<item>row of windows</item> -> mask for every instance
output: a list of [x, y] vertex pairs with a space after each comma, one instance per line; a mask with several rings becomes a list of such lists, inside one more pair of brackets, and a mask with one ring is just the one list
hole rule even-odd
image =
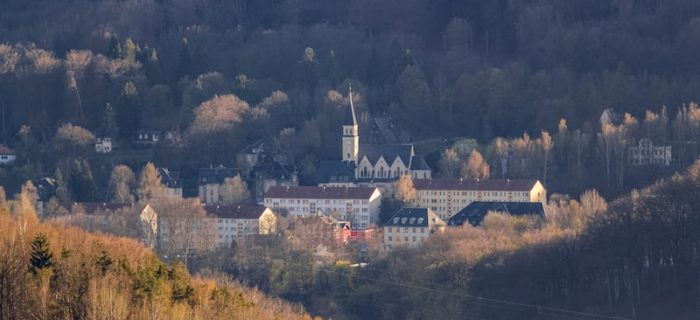
[[282, 199], [276, 200], [267, 199], [264, 201], [268, 204], [271, 202], [285, 204], [328, 204], [326, 205], [335, 204], [333, 205], [342, 204], [353, 204], [357, 205], [362, 204], [367, 204], [370, 202], [367, 200], [328, 200], [330, 199], [322, 200], [296, 199]]
[[453, 192], [447, 191], [419, 191], [419, 195], [426, 196], [426, 195], [439, 196], [451, 195], [456, 196], [502, 196], [528, 196], [530, 192], [520, 192], [498, 191], [451, 191]]
[[[415, 242], [419, 239], [415, 236], [412, 237], [412, 242]], [[405, 242], [407, 242], [409, 241], [409, 237], [407, 236], [406, 236], [403, 238]], [[396, 241], [401, 241], [401, 237], [399, 236], [397, 236], [396, 239]], [[392, 236], [388, 236], [388, 241], [393, 241], [392, 238]]]
[[[409, 230], [413, 229], [412, 230], [413, 233], [417, 233], [418, 231], [418, 229], [420, 229], [420, 233], [425, 233], [425, 229], [427, 229], [423, 227], [417, 228], [419, 227], [414, 227], [408, 228], [410, 227], [404, 227], [404, 233], [409, 233]], [[397, 233], [401, 233], [401, 227], [388, 227], [388, 233], [393, 233], [395, 229], [396, 234]]]

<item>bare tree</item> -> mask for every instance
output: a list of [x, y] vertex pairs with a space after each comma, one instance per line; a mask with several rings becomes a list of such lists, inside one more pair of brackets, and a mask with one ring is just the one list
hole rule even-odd
[[456, 176], [460, 168], [458, 156], [456, 150], [449, 148], [451, 149], [446, 149], [443, 153], [438, 165], [443, 176], [448, 178], [452, 178]]
[[113, 168], [109, 182], [109, 194], [111, 202], [125, 204], [133, 204], [135, 199], [132, 190], [135, 184], [135, 176], [132, 170], [127, 165], [118, 165]]
[[416, 194], [416, 190], [414, 185], [413, 180], [411, 175], [402, 175], [397, 182], [397, 187], [396, 198], [401, 201], [405, 203], [410, 203], [415, 200]]
[[204, 134], [215, 133], [225, 131], [233, 127], [233, 125], [241, 121], [243, 114], [249, 110], [249, 104], [234, 95], [226, 95], [218, 96], [218, 95], [210, 100], [203, 102], [195, 111], [195, 118], [190, 128], [191, 134]]
[[539, 140], [542, 151], [543, 159], [543, 182], [546, 186], [547, 180], [548, 166], [548, 162], [550, 155], [552, 149], [554, 145], [552, 138], [547, 131], [542, 131], [541, 136]]
[[225, 205], [239, 205], [248, 202], [250, 198], [250, 193], [248, 189], [247, 183], [238, 175], [232, 178], [226, 178], [221, 188], [220, 193], [220, 200], [219, 202]]
[[473, 149], [470, 154], [467, 162], [463, 164], [461, 174], [462, 172], [462, 177], [479, 180], [488, 179], [490, 176], [490, 167], [483, 157], [481, 153], [475, 149]]
[[151, 199], [159, 197], [164, 194], [164, 187], [161, 182], [161, 178], [157, 171], [157, 170], [153, 163], [149, 162], [144, 166], [141, 172], [139, 179], [138, 186], [138, 192], [139, 200], [144, 200]]

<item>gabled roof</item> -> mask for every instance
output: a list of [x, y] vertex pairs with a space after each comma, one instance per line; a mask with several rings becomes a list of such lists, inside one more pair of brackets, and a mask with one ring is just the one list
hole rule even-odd
[[14, 153], [14, 151], [4, 145], [0, 144], [0, 155], [13, 155]]
[[80, 203], [74, 203], [74, 205], [81, 205], [84, 209], [84, 213], [88, 215], [101, 214], [108, 214], [121, 209], [136, 207], [134, 206], [136, 205], [128, 204], [106, 203], [102, 202], [84, 202]]
[[414, 171], [417, 170], [431, 170], [431, 169], [423, 157], [418, 156], [414, 156], [411, 162], [411, 167], [410, 169]]
[[474, 226], [479, 226], [483, 221], [486, 215], [490, 212], [497, 212], [515, 216], [533, 215], [534, 216], [545, 217], [544, 205], [540, 202], [485, 202], [477, 201], [472, 203], [457, 213], [448, 221], [448, 225], [455, 226], [460, 226], [467, 222]]
[[161, 180], [162, 184], [168, 188], [181, 188], [182, 186], [181, 182], [179, 178], [179, 172], [175, 171], [170, 171], [169, 169], [165, 168], [158, 168], [158, 172], [161, 178]]
[[484, 180], [464, 179], [414, 179], [414, 185], [417, 190], [434, 190], [477, 191], [531, 191], [538, 182], [538, 180], [530, 179], [521, 179], [517, 180], [503, 179], [488, 179]]
[[222, 219], [259, 219], [268, 207], [263, 206], [253, 205], [241, 205], [235, 206], [205, 206], [204, 208], [207, 214]]
[[219, 165], [221, 166], [210, 168], [203, 168], [199, 169], [198, 176], [198, 180], [200, 184], [222, 184], [226, 178], [230, 178], [234, 177], [238, 174], [237, 170]]
[[318, 171], [318, 183], [353, 182], [355, 177], [355, 167], [354, 162], [349, 161], [331, 160], [321, 160]]
[[428, 227], [431, 223], [438, 224], [445, 224], [432, 210], [425, 208], [402, 208], [394, 214], [383, 226], [415, 227]]
[[311, 199], [359, 199], [366, 200], [370, 198], [377, 189], [368, 187], [326, 187], [304, 186], [272, 186], [265, 195], [265, 198], [276, 198]]
[[413, 153], [413, 145], [409, 144], [360, 144], [358, 159], [360, 162], [365, 156], [372, 165], [376, 164], [380, 157], [382, 157], [390, 166], [398, 156], [406, 166], [410, 166]]

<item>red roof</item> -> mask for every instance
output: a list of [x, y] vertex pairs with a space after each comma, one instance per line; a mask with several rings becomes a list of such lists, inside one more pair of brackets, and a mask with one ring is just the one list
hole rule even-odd
[[322, 187], [306, 186], [286, 187], [272, 186], [265, 195], [266, 198], [282, 198], [305, 199], [369, 199], [377, 188], [363, 187]]
[[417, 179], [413, 181], [416, 190], [460, 190], [493, 191], [530, 191], [539, 180], [529, 179], [514, 180], [506, 179], [488, 179], [484, 180], [464, 179]]
[[264, 212], [267, 208], [265, 206], [249, 205], [244, 205], [234, 206], [205, 206], [204, 208], [208, 215], [216, 216], [217, 218], [234, 219], [259, 219]]
[[5, 146], [0, 144], [0, 154], [3, 155], [13, 155], [14, 153], [15, 152]]

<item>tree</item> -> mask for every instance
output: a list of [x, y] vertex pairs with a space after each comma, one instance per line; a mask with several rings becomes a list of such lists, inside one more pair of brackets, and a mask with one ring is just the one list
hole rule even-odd
[[468, 160], [462, 167], [462, 177], [467, 178], [481, 180], [488, 179], [490, 176], [490, 166], [485, 161], [482, 156], [480, 152], [475, 149], [473, 149], [469, 156]]
[[240, 174], [232, 178], [226, 178], [222, 186], [220, 193], [220, 202], [225, 205], [238, 205], [243, 204], [249, 201], [250, 195], [247, 185], [245, 181], [241, 179]]
[[430, 94], [430, 88], [420, 68], [416, 65], [408, 65], [399, 76], [396, 82], [397, 95], [402, 108], [402, 117], [407, 124], [424, 129], [429, 128], [433, 118], [433, 114], [431, 111]]
[[95, 196], [96, 188], [91, 168], [86, 159], [74, 159], [69, 182], [70, 189], [77, 202], [86, 202], [93, 201]]
[[411, 175], [402, 175], [397, 182], [397, 191], [395, 197], [399, 200], [405, 203], [411, 203], [415, 200], [416, 194], [416, 190], [414, 185], [413, 180]]
[[104, 136], [113, 138], [117, 136], [119, 130], [116, 121], [116, 115], [113, 108], [110, 103], [107, 103], [105, 107], [101, 125], [99, 133]]
[[161, 182], [161, 178], [156, 168], [152, 162], [148, 162], [143, 168], [140, 175], [138, 183], [138, 196], [141, 201], [157, 198], [164, 194], [164, 188]]
[[127, 204], [131, 204], [135, 201], [132, 191], [136, 180], [133, 172], [127, 165], [118, 165], [113, 168], [109, 182], [109, 196], [112, 203]]
[[30, 271], [35, 275], [41, 270], [53, 267], [54, 263], [53, 255], [50, 248], [48, 239], [47, 235], [43, 233], [39, 233], [39, 234], [35, 236], [31, 244]]
[[195, 111], [195, 118], [190, 127], [190, 132], [195, 135], [202, 134], [220, 133], [229, 130], [237, 123], [241, 121], [243, 114], [249, 110], [249, 105], [245, 101], [241, 100], [235, 95], [229, 94], [228, 95], [216, 96], [210, 100], [203, 102]]
[[542, 131], [541, 136], [539, 140], [541, 147], [543, 155], [543, 182], [546, 186], [547, 183], [548, 162], [551, 151], [554, 145], [552, 138], [547, 131]]
[[68, 123], [59, 127], [54, 137], [54, 145], [57, 150], [64, 152], [67, 154], [72, 154], [78, 152], [83, 152], [92, 147], [93, 147], [95, 140], [94, 134], [88, 130], [78, 126]]
[[458, 156], [455, 150], [450, 148], [445, 150], [442, 154], [438, 164], [441, 173], [444, 177], [448, 178], [452, 178], [456, 176], [459, 169], [460, 169]]

